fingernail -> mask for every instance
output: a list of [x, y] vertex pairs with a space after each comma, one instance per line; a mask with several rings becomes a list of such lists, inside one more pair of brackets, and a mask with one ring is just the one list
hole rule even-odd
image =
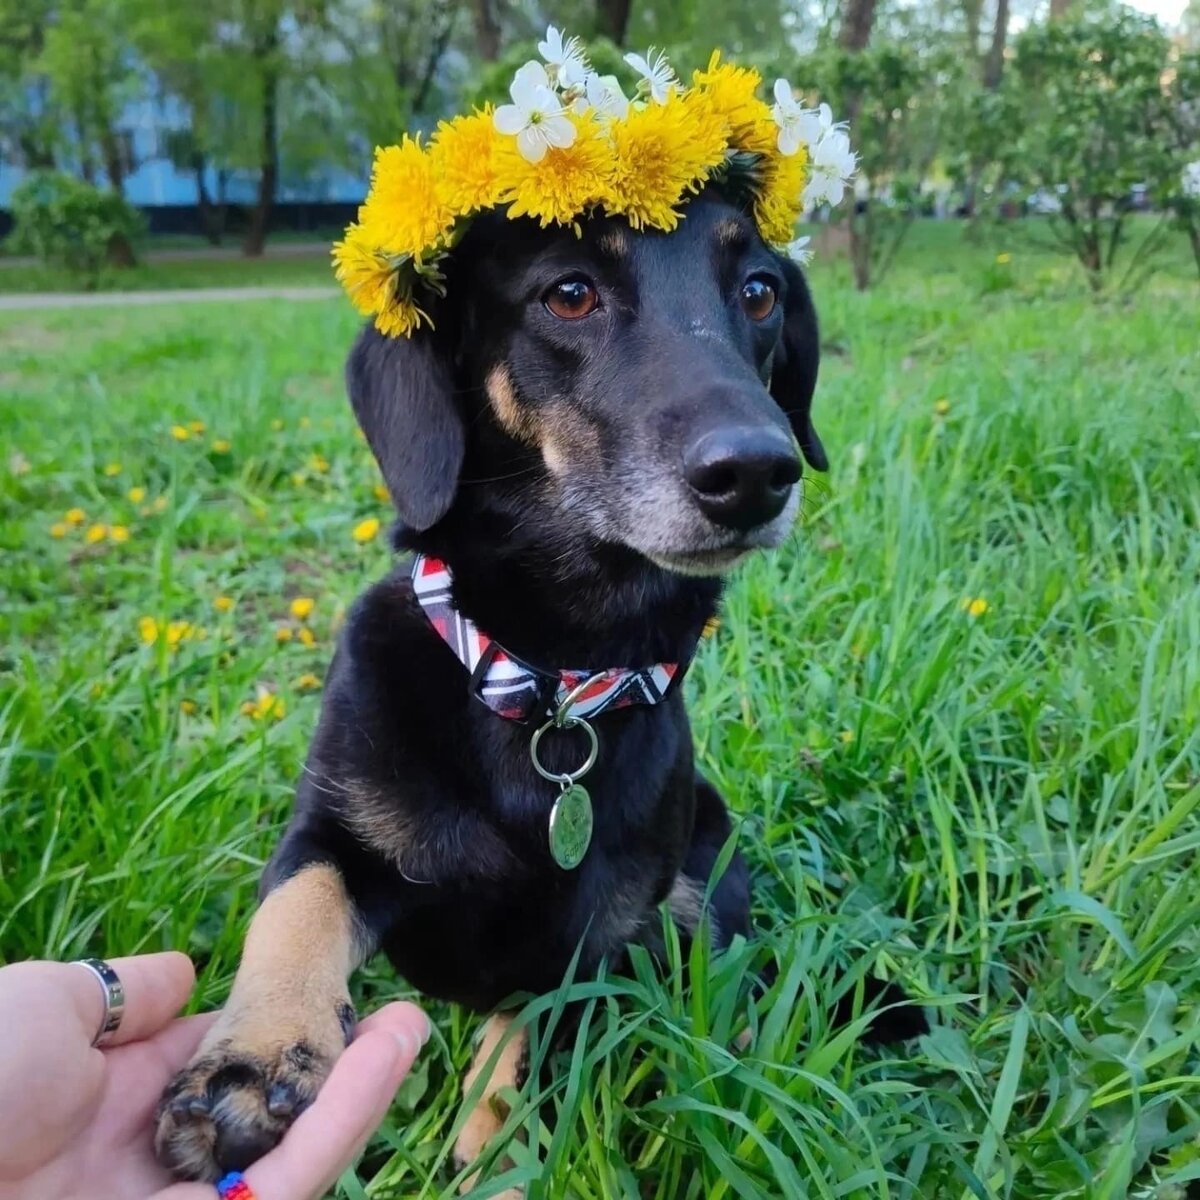
[[413, 1040], [408, 1033], [400, 1031], [394, 1031], [392, 1035], [399, 1046], [404, 1057], [408, 1058], [415, 1057], [418, 1047], [414, 1046]]
[[422, 1011], [420, 1011], [421, 1023], [419, 1034], [419, 1044], [422, 1048], [428, 1042], [432, 1032], [432, 1027], [429, 1017]]

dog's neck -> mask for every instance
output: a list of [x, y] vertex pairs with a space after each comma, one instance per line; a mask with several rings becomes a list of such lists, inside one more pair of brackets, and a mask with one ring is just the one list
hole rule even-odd
[[543, 669], [604, 669], [689, 659], [702, 628], [716, 610], [722, 588], [719, 579], [683, 577], [663, 570], [630, 549], [574, 539], [567, 541], [550, 538], [535, 514], [518, 523], [500, 508], [478, 503], [459, 503], [436, 527], [423, 533], [402, 529], [398, 545], [442, 560], [453, 572], [455, 606], [491, 638], [522, 659]]

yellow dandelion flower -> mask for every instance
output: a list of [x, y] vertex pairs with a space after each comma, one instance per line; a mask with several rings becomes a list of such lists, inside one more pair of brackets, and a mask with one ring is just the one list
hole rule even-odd
[[359, 221], [367, 242], [389, 253], [419, 256], [432, 247], [452, 225], [454, 216], [440, 195], [432, 156], [419, 142], [406, 134], [400, 144], [376, 149], [369, 192], [365, 204], [359, 209]]
[[375, 538], [379, 532], [381, 525], [380, 519], [374, 517], [369, 517], [355, 525], [352, 531], [352, 538], [360, 544], [368, 542]]
[[107, 477], [114, 477], [120, 474], [123, 468], [121, 463], [117, 462], [110, 462], [103, 469], [103, 474]]
[[706, 69], [694, 71], [693, 78], [695, 88], [693, 104], [706, 107], [725, 125], [728, 141], [735, 149], [760, 154], [771, 154], [776, 148], [778, 130], [769, 107], [757, 94], [763, 79], [756, 70], [720, 63], [720, 51], [714, 51]]
[[314, 453], [310, 457], [307, 464], [310, 470], [320, 474], [328, 473], [330, 465], [327, 459], [322, 455], [318, 453]]
[[381, 483], [376, 483], [373, 488], [373, 494], [376, 499], [384, 503], [390, 502], [390, 494], [386, 486]]
[[68, 525], [75, 526], [81, 525], [86, 518], [84, 510], [78, 507], [67, 510], [64, 516], [64, 520]]
[[109, 532], [109, 536], [113, 542], [118, 544], [127, 542], [130, 536], [130, 532], [127, 526], [117, 524], [110, 527]]
[[197, 420], [192, 420], [188, 425], [190, 432], [198, 436], [203, 434], [206, 430], [206, 425], [203, 421]]
[[282, 431], [284, 427], [284, 420], [277, 418], [271, 421], [271, 429], [277, 432]]
[[85, 533], [84, 539], [87, 544], [96, 544], [105, 540], [108, 535], [108, 528], [103, 524], [98, 523], [90, 526]]
[[255, 720], [261, 720], [269, 717], [279, 720], [285, 715], [286, 708], [283, 699], [262, 684], [256, 688], [256, 696], [254, 700], [244, 702], [241, 707], [241, 712]]
[[304, 472], [296, 471], [291, 474], [291, 482], [296, 487], [301, 487], [306, 483], [307, 477]]
[[854, 731], [847, 729], [845, 729], [839, 732], [839, 738], [843, 744], [848, 744], [854, 741]]
[[498, 143], [495, 152], [498, 198], [510, 204], [509, 217], [532, 216], [544, 227], [554, 223], [574, 225], [590, 206], [607, 201], [612, 189], [613, 156], [604, 125], [593, 114], [571, 114], [570, 118], [577, 131], [572, 146], [561, 148], [551, 147], [539, 163], [531, 163], [520, 154], [515, 138]]
[[235, 607], [235, 601], [232, 597], [225, 595], [219, 595], [213, 599], [213, 607], [220, 613], [228, 613]]
[[295, 686], [297, 690], [304, 691], [311, 691], [320, 689], [321, 685], [321, 679], [315, 674], [310, 672], [302, 675], [296, 680]]
[[278, 643], [285, 643], [291, 641], [293, 637], [293, 631], [289, 626], [281, 625], [275, 629], [275, 638]]
[[179, 620], [169, 622], [166, 629], [166, 639], [169, 646], [176, 646], [184, 641], [191, 640], [193, 633], [192, 625], [188, 621]]
[[761, 180], [754, 209], [755, 221], [763, 238], [769, 242], [786, 243], [793, 239], [796, 224], [802, 213], [802, 194], [808, 177], [808, 160], [806, 151], [802, 146], [795, 154], [788, 156], [777, 154], [766, 156], [761, 162]]
[[369, 242], [361, 226], [353, 225], [347, 231], [345, 240], [334, 245], [333, 252], [336, 278], [342, 285], [357, 310], [364, 316], [374, 316], [376, 327], [387, 336], [407, 336], [424, 321], [428, 323], [428, 316], [411, 300], [404, 300], [398, 295], [395, 260]]
[[314, 610], [315, 604], [315, 600], [310, 597], [300, 596], [292, 600], [290, 606], [290, 611], [293, 616], [300, 620], [304, 620], [308, 618]]
[[494, 156], [498, 143], [491, 107], [486, 108], [440, 123], [428, 150], [433, 161], [437, 191], [447, 211], [461, 216], [496, 204], [499, 188]]
[[995, 260], [998, 265], [1005, 265], [1011, 263], [1012, 259], [1012, 253], [1004, 252], [997, 255]]
[[140, 486], [136, 486], [129, 489], [127, 496], [130, 502], [134, 504], [139, 504], [144, 501], [146, 494], [145, 488]]
[[157, 620], [150, 616], [142, 616], [138, 622], [138, 633], [142, 642], [149, 645], [155, 643], [159, 636], [159, 626]]
[[62, 522], [56, 522], [50, 526], [50, 533], [53, 538], [58, 539], [65, 537], [68, 532], [68, 526]]
[[316, 637], [312, 630], [306, 626], [300, 628], [297, 634], [297, 638], [302, 645], [310, 648], [316, 644]]
[[669, 231], [676, 227], [681, 216], [676, 209], [686, 192], [698, 190], [708, 172], [723, 161], [726, 143], [723, 123], [696, 101], [671, 92], [666, 103], [631, 109], [627, 118], [609, 125], [616, 166], [604, 207], [609, 213], [623, 215], [635, 229], [649, 227]]
[[987, 600], [981, 597], [976, 597], [964, 600], [962, 606], [971, 618], [977, 618], [985, 614], [989, 609], [989, 604]]
[[945, 416], [950, 412], [951, 406], [948, 400], [944, 398], [940, 398], [935, 402], [934, 407], [935, 413], [939, 416]]
[[226, 439], [215, 439], [212, 443], [212, 450], [218, 454], [226, 454], [230, 452], [231, 448], [231, 442]]
[[171, 426], [170, 432], [172, 437], [178, 441], [186, 441], [191, 437], [191, 433], [187, 426], [176, 424]]
[[188, 699], [183, 699], [180, 704], [180, 711], [185, 715], [194, 715], [197, 711], [198, 707], [195, 701]]

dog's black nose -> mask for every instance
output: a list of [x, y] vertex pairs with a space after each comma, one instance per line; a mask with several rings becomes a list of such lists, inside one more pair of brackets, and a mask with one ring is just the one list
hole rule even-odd
[[684, 476], [704, 514], [716, 524], [746, 532], [770, 521], [782, 511], [788, 500], [792, 487], [800, 478], [801, 466], [791, 441], [782, 431], [770, 426], [740, 426], [713, 430], [703, 435], [684, 451]]

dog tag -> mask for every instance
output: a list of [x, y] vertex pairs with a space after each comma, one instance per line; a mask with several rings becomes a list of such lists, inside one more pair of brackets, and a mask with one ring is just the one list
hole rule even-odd
[[549, 821], [549, 845], [554, 860], [563, 870], [574, 870], [583, 860], [589, 847], [593, 830], [593, 818], [592, 805], [589, 793], [581, 784], [573, 783], [563, 789], [553, 806]]

